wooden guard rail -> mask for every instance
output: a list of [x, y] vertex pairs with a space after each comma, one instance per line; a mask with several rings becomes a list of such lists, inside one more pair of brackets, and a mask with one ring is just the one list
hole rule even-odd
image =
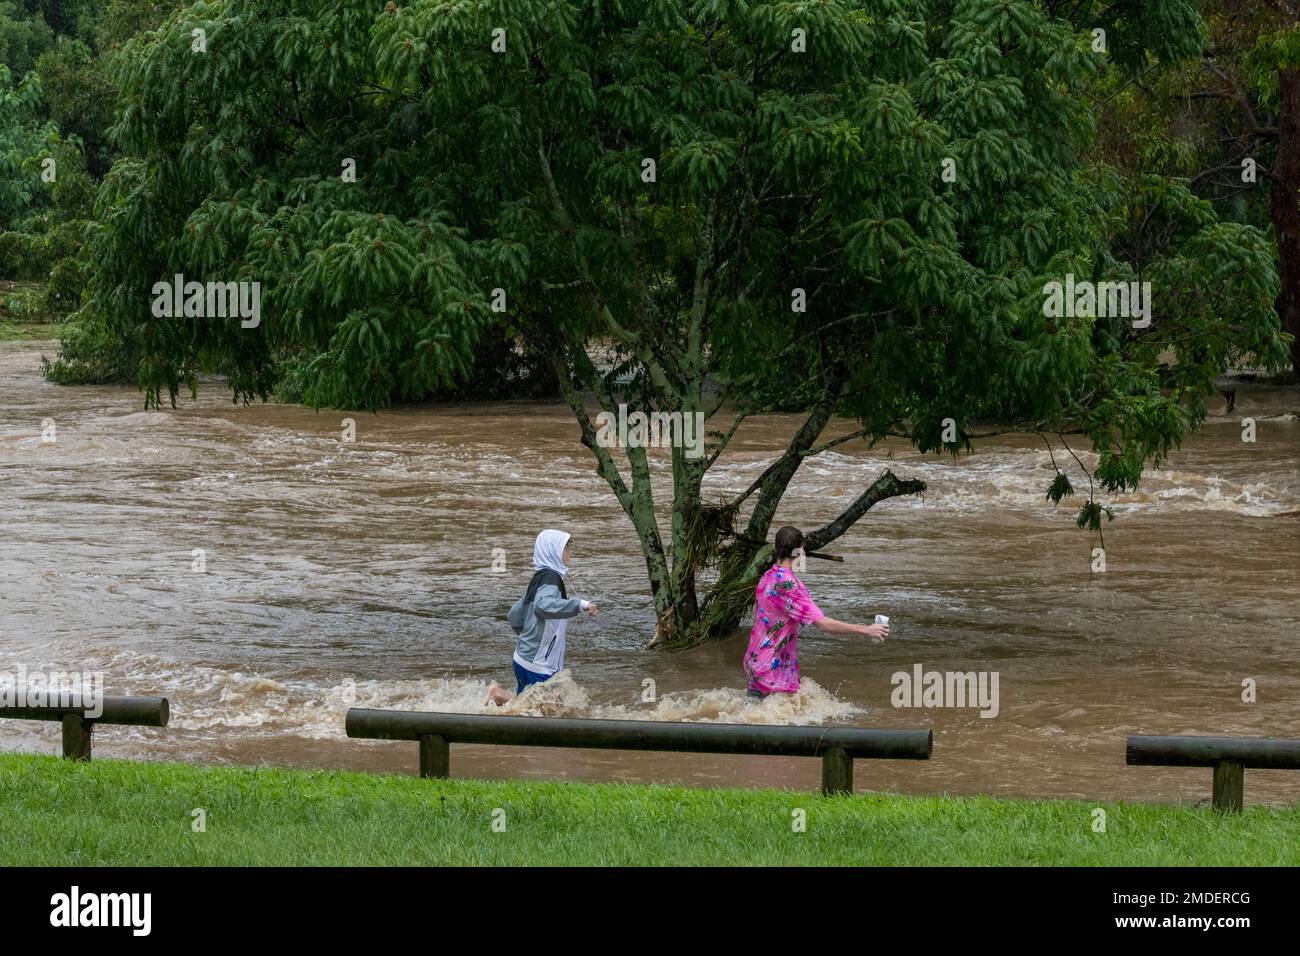
[[94, 726], [102, 724], [166, 727], [169, 720], [169, 706], [167, 698], [149, 697], [103, 697], [99, 699], [101, 713], [94, 718], [85, 716], [89, 708], [53, 705], [31, 707], [0, 705], [0, 719], [48, 720], [61, 722], [63, 757], [77, 760], [90, 760]]
[[933, 748], [930, 730], [886, 730], [846, 727], [811, 727], [496, 716], [432, 712], [411, 712], [350, 708], [346, 717], [346, 734], [352, 738], [419, 741], [419, 772], [422, 777], [447, 778], [450, 774], [450, 743], [821, 757], [823, 794], [851, 793], [854, 758], [929, 760]]
[[1170, 736], [1128, 736], [1125, 762], [1130, 765], [1163, 766], [1193, 766], [1213, 768], [1212, 806], [1222, 812], [1239, 812], [1243, 807], [1244, 768], [1277, 769], [1300, 769], [1300, 740], [1246, 737]]

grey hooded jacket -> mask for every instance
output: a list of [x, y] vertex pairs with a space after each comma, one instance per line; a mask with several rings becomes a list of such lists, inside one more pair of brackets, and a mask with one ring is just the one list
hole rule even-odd
[[586, 602], [579, 598], [565, 598], [555, 583], [543, 583], [536, 589], [531, 602], [526, 594], [513, 605], [507, 615], [508, 622], [518, 636], [513, 658], [521, 667], [539, 674], [554, 674], [564, 667], [566, 621], [582, 612]]

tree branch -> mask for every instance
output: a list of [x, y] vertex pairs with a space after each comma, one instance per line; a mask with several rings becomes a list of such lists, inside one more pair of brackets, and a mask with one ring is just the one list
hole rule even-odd
[[742, 409], [737, 415], [727, 432], [722, 434], [715, 450], [706, 460], [704, 470], [707, 471], [717, 460], [728, 445], [741, 424], [751, 413], [746, 409]]
[[917, 479], [900, 479], [887, 469], [881, 476], [832, 522], [804, 536], [804, 551], [815, 551], [831, 543], [844, 533], [872, 507], [880, 501], [893, 497], [923, 493], [927, 487], [924, 481]]
[[564, 397], [580, 426], [582, 444], [588, 448], [597, 460], [597, 473], [608, 483], [626, 514], [632, 518], [632, 495], [608, 449], [598, 442], [595, 429], [580, 396], [573, 386], [569, 366], [557, 353], [552, 352], [550, 358]]
[[680, 401], [680, 391], [670, 383], [661, 364], [650, 349], [634, 331], [625, 327], [617, 321], [591, 275], [577, 249], [573, 221], [561, 197], [539, 133], [537, 151], [544, 180], [553, 205], [555, 217], [570, 241], [574, 263], [585, 280], [596, 311], [602, 317], [616, 338], [633, 350], [643, 364], [653, 383], [665, 394]]

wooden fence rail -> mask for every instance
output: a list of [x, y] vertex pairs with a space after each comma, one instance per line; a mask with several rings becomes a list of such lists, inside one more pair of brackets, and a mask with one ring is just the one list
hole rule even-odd
[[48, 720], [61, 722], [63, 756], [70, 759], [91, 760], [93, 732], [96, 725], [101, 724], [165, 727], [169, 720], [169, 706], [167, 698], [149, 697], [103, 697], [98, 699], [97, 716], [87, 716], [91, 708], [55, 705], [29, 706], [0, 705], [0, 719]]
[[1130, 765], [1161, 766], [1192, 766], [1213, 768], [1212, 806], [1222, 812], [1239, 812], [1243, 805], [1245, 768], [1276, 769], [1300, 769], [1300, 740], [1245, 737], [1175, 736], [1128, 736], [1125, 762]]
[[822, 757], [822, 794], [851, 793], [854, 758], [929, 760], [933, 748], [930, 730], [886, 730], [846, 727], [810, 727], [498, 716], [432, 712], [410, 712], [350, 708], [346, 716], [346, 733], [351, 738], [406, 740], [419, 742], [419, 770], [422, 777], [448, 777], [450, 773], [450, 743], [475, 744]]

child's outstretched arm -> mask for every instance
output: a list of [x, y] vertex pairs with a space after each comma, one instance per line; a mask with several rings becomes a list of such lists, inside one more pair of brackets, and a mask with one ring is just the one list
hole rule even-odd
[[538, 589], [534, 599], [534, 613], [540, 619], [558, 619], [571, 618], [585, 611], [592, 617], [596, 616], [596, 605], [592, 602], [579, 598], [561, 598], [558, 588], [552, 585], [544, 585]]
[[889, 626], [883, 624], [859, 625], [841, 621], [823, 616], [813, 622], [813, 626], [826, 633], [837, 634], [858, 634], [870, 637], [878, 643], [882, 642], [889, 634]]

